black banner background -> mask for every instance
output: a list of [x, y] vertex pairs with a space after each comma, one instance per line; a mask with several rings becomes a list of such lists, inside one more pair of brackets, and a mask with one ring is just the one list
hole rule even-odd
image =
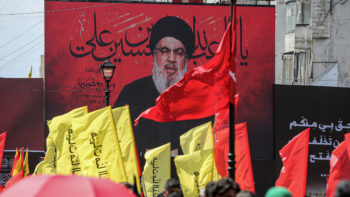
[[350, 105], [348, 104], [350, 99], [350, 88], [345, 88], [325, 87], [274, 85], [274, 92], [275, 131], [275, 157], [278, 164], [277, 171], [281, 170], [281, 160], [279, 156], [278, 151], [291, 139], [300, 132], [309, 127], [311, 127], [309, 147], [308, 175], [307, 182], [307, 194], [312, 196], [317, 195], [325, 195], [326, 187], [326, 182], [329, 171], [329, 161], [332, 151], [340, 142], [344, 140], [344, 133], [350, 132]]

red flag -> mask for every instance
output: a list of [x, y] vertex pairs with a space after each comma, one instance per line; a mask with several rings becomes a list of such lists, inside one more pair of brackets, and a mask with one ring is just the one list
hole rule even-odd
[[[226, 109], [216, 113], [215, 115], [214, 132], [215, 139], [214, 150], [215, 161], [218, 172], [222, 177], [227, 177], [228, 175], [227, 166], [228, 168], [227, 160], [228, 162], [228, 153], [229, 141], [228, 137], [229, 133], [229, 110], [228, 108]], [[239, 98], [239, 94], [235, 94], [235, 112], [237, 112], [237, 109]], [[237, 113], [236, 113], [235, 117], [237, 117]]]
[[7, 132], [6, 131], [0, 135], [0, 171], [1, 169], [1, 165], [3, 157], [3, 153], [5, 144], [6, 136]]
[[229, 99], [229, 83], [230, 57], [231, 53], [230, 46], [231, 39], [230, 32], [230, 25], [226, 31], [215, 55], [210, 61], [203, 65], [197, 67], [187, 73], [176, 83], [163, 92], [156, 100], [156, 105], [143, 112], [135, 121], [135, 125], [140, 117], [151, 119], [160, 122], [178, 121], [183, 120], [198, 119], [214, 115], [216, 105], [216, 111], [220, 111], [228, 107]]
[[233, 24], [231, 30], [231, 43], [230, 41], [231, 46], [230, 61], [228, 73], [229, 77], [228, 76], [229, 83], [228, 81], [228, 86], [229, 94], [228, 92], [230, 102], [236, 105], [235, 98], [236, 100], [235, 96], [236, 76], [236, 65], [235, 61], [236, 53], [236, 15], [237, 14], [236, 9], [236, 5], [235, 1], [233, 1], [232, 10], [233, 8], [231, 15], [233, 15], [231, 19], [232, 21], [233, 19]]
[[5, 189], [9, 187], [22, 179], [23, 179], [24, 175], [24, 170], [22, 169], [21, 171], [14, 176], [9, 179], [5, 185], [4, 189], [5, 187]]
[[[236, 167], [235, 175], [237, 183], [239, 184], [242, 190], [246, 190], [255, 193], [254, 179], [250, 153], [250, 149], [248, 136], [246, 123], [235, 124], [235, 159], [236, 163], [235, 167]], [[219, 163], [216, 159], [216, 166], [220, 175], [223, 177], [228, 177], [228, 164], [227, 162], [228, 158], [227, 156], [229, 151], [228, 146], [229, 127], [216, 133], [215, 154], [215, 159], [219, 158]]]
[[308, 128], [303, 131], [296, 136], [290, 141], [279, 151], [282, 160], [283, 166], [280, 175], [275, 184], [275, 186], [282, 186], [288, 189], [292, 194], [292, 196], [305, 196], [306, 191], [307, 171], [308, 160], [309, 144], [309, 139], [310, 129]]
[[337, 148], [333, 150], [330, 162], [330, 168], [329, 177], [327, 182], [327, 186], [326, 195], [328, 197], [334, 196], [336, 188], [338, 182], [344, 179], [350, 179], [350, 133], [346, 134], [345, 135], [345, 139]]

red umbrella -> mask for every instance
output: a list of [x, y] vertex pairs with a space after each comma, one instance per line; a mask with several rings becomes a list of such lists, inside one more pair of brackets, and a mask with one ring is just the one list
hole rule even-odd
[[0, 195], [2, 197], [13, 197], [17, 196], [36, 197], [44, 196], [57, 197], [68, 197], [72, 196], [77, 197], [81, 196], [88, 197], [106, 197], [110, 196], [133, 197], [137, 196], [130, 190], [121, 184], [117, 184], [107, 179], [103, 179], [93, 178], [78, 176], [65, 176], [59, 175], [55, 176], [43, 175], [38, 175], [36, 176], [31, 176], [23, 179], [2, 192]]

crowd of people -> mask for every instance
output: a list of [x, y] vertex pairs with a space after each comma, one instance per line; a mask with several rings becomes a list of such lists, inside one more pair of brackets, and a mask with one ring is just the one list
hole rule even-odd
[[[200, 191], [199, 197], [256, 197], [256, 195], [249, 191], [241, 190], [238, 184], [230, 178], [228, 176], [227, 178], [223, 178], [218, 181], [211, 181], [206, 184], [205, 188]], [[171, 178], [166, 181], [163, 191], [156, 196], [159, 197], [184, 197], [181, 189], [181, 185], [179, 180], [175, 178]], [[350, 180], [343, 180], [338, 183], [334, 197], [350, 197]], [[272, 187], [266, 192], [265, 197], [292, 197], [292, 194], [286, 188], [282, 187]], [[131, 184], [127, 183], [122, 183], [127, 187], [133, 191], [138, 196], [140, 196], [135, 188]]]

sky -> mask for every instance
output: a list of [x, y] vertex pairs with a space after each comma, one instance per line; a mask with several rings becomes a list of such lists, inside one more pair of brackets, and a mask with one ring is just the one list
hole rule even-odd
[[44, 55], [44, 0], [0, 0], [0, 77], [13, 78], [26, 78], [32, 65], [32, 78], [39, 78], [40, 74], [39, 70], [40, 66], [40, 55]]

